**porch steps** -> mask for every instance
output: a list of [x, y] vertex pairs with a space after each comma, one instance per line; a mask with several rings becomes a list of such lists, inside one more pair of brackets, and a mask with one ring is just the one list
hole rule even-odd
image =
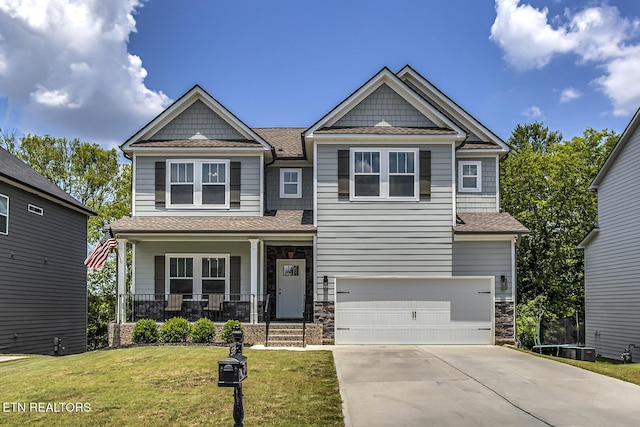
[[267, 344], [268, 347], [303, 347], [303, 324], [285, 324], [271, 323], [269, 329], [269, 334]]

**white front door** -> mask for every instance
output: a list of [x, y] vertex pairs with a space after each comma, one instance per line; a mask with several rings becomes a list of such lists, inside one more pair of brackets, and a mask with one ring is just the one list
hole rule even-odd
[[277, 287], [278, 291], [277, 300], [277, 317], [283, 319], [299, 319], [303, 317], [304, 305], [305, 283], [305, 268], [306, 264], [304, 259], [277, 259]]

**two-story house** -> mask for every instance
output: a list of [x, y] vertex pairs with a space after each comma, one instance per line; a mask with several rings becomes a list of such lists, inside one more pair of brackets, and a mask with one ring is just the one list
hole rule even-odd
[[[121, 298], [121, 323], [145, 317], [160, 319], [179, 314], [193, 319], [205, 315], [221, 321], [231, 317], [250, 323], [299, 320], [323, 324], [324, 343], [489, 343], [514, 340], [515, 248], [519, 237], [529, 231], [508, 214], [500, 212], [499, 162], [509, 151], [508, 145], [408, 65], [397, 73], [384, 68], [308, 128], [251, 128], [200, 87], [195, 86], [125, 142], [121, 148], [133, 163], [132, 214], [111, 225], [120, 245], [119, 294], [125, 294], [124, 249], [129, 241], [133, 250], [133, 281], [130, 294]], [[177, 306], [171, 294], [180, 295]]]
[[87, 304], [87, 287], [86, 268], [83, 263], [87, 249], [87, 219], [93, 212], [20, 160], [0, 147], [0, 353], [33, 353], [49, 355], [54, 354], [54, 340], [57, 344], [57, 355], [86, 352]]

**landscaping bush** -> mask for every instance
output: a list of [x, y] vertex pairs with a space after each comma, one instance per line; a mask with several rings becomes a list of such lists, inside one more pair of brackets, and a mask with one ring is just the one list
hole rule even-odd
[[159, 332], [161, 340], [166, 343], [173, 343], [186, 342], [189, 337], [191, 330], [191, 326], [187, 320], [181, 317], [175, 317], [166, 321], [165, 324], [161, 327]]
[[149, 319], [143, 319], [136, 322], [133, 329], [132, 338], [133, 343], [154, 343], [158, 341], [158, 326], [155, 320]]
[[194, 323], [191, 330], [191, 338], [192, 342], [197, 343], [206, 343], [213, 342], [215, 335], [215, 328], [214, 324], [210, 319], [206, 318], [201, 318]]
[[220, 338], [224, 341], [228, 343], [233, 343], [233, 329], [236, 325], [240, 325], [243, 334], [246, 334], [245, 328], [240, 321], [236, 320], [228, 320], [224, 325], [221, 332]]

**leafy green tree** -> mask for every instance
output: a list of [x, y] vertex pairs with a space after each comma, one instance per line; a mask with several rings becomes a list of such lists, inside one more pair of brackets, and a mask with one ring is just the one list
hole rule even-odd
[[616, 133], [608, 130], [598, 131], [588, 128], [582, 135], [563, 142], [560, 132], [552, 132], [541, 123], [516, 126], [509, 141], [514, 150], [501, 165], [500, 178], [503, 209], [511, 214], [531, 230], [531, 234], [521, 241], [518, 250], [518, 303], [525, 303], [543, 295], [547, 311], [560, 315], [568, 314], [575, 310], [583, 313], [584, 300], [583, 279], [584, 269], [582, 252], [575, 247], [593, 227], [597, 220], [597, 195], [588, 188], [618, 138]]

